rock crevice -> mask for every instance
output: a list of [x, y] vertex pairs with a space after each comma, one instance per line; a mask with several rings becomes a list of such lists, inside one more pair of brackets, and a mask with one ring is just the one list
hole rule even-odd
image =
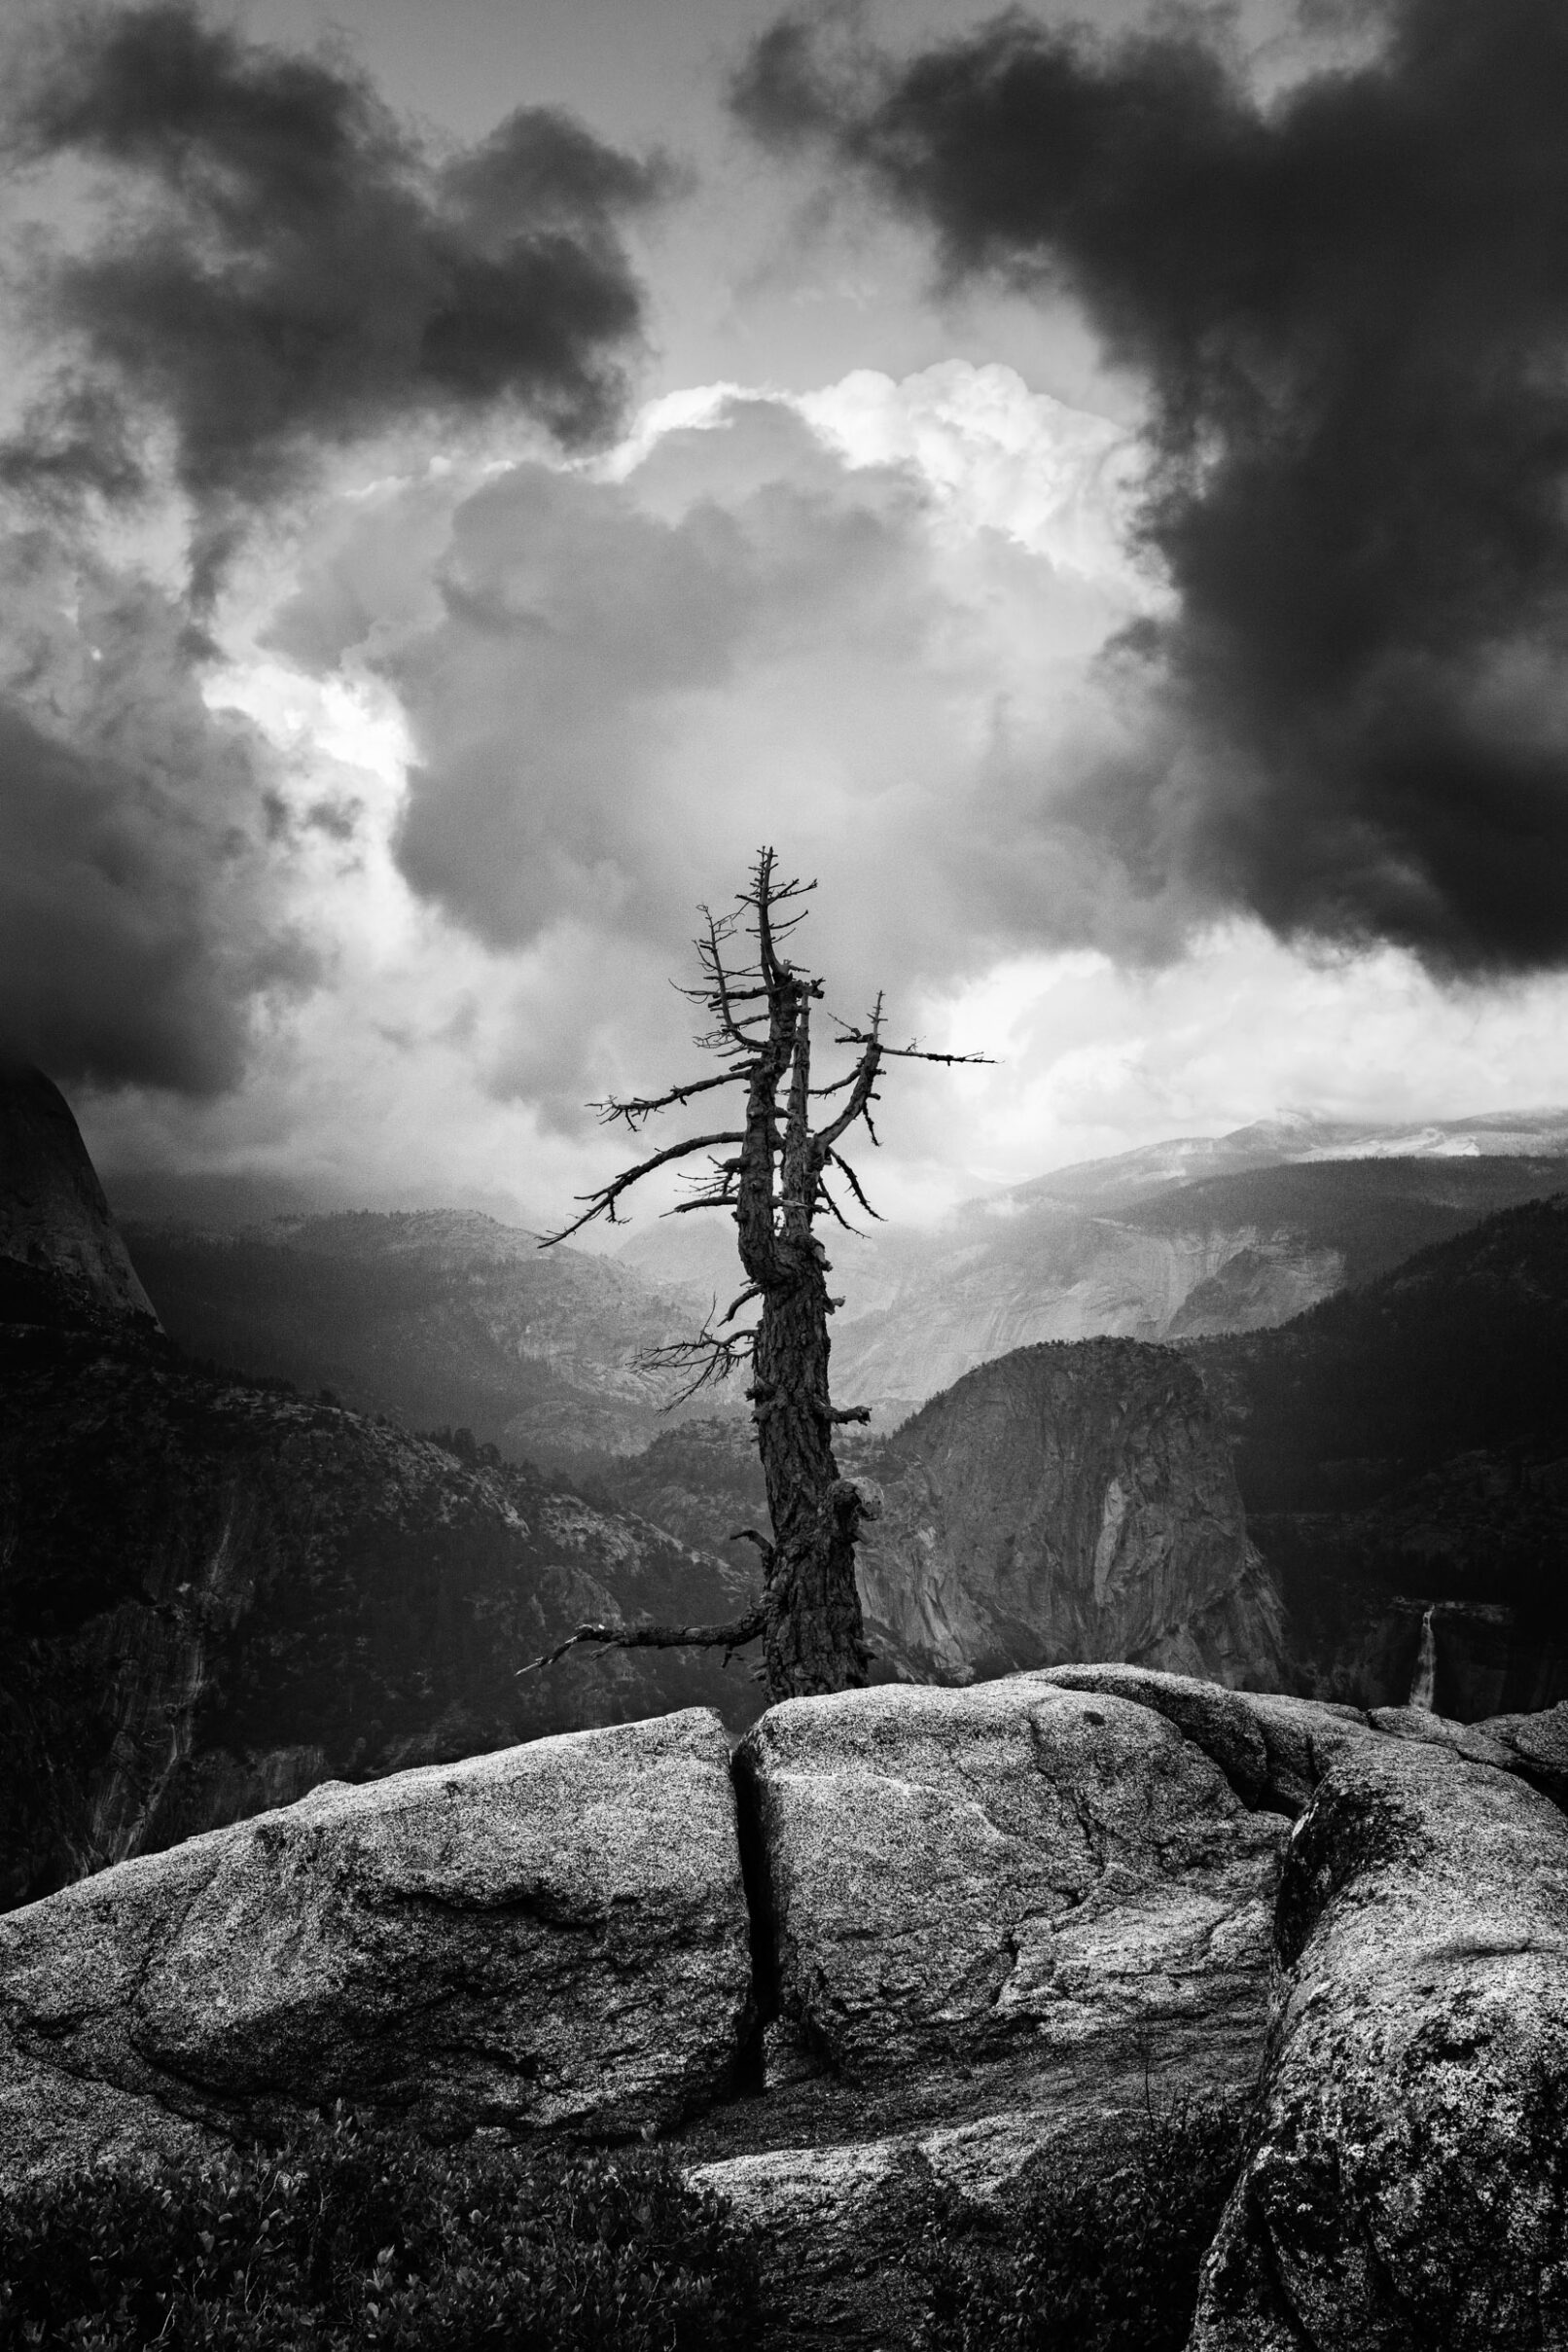
[[773, 1708], [731, 1758], [719, 1719], [702, 1709], [417, 1770], [359, 1788], [330, 1783], [290, 1807], [118, 1866], [0, 1920], [0, 2172], [12, 2181], [117, 2156], [187, 2152], [339, 2096], [446, 2135], [485, 2126], [608, 2142], [649, 2132], [672, 2138], [690, 2173], [763, 2225], [779, 2342], [910, 2343], [919, 2297], [900, 2234], [934, 2183], [999, 2205], [1053, 2145], [1115, 2152], [1151, 2096], [1257, 2102], [1246, 2167], [1206, 2264], [1192, 2352], [1541, 2351], [1568, 2339], [1568, 1822], [1526, 1777], [1557, 1768], [1559, 1728], [1531, 1718], [1476, 1728], [1319, 1705], [1115, 1665], [1022, 1674], [963, 1691], [894, 1686]]

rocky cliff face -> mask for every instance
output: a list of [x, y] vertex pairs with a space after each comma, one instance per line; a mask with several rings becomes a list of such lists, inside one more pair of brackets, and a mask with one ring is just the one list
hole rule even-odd
[[43, 1072], [0, 1054], [0, 1281], [15, 1268], [54, 1278], [82, 1302], [114, 1319], [157, 1321], [152, 1304], [131, 1263], [72, 1114], [58, 1090]]
[[757, 1712], [752, 1685], [703, 1654], [615, 1652], [517, 1681], [515, 1670], [587, 1618], [731, 1617], [753, 1582], [628, 1515], [602, 1511], [493, 1457], [469, 1460], [341, 1408], [198, 1371], [157, 1336], [78, 1310], [59, 1288], [29, 1321], [0, 1325], [0, 1897], [13, 1904], [77, 1875], [294, 1798], [327, 1777], [358, 1778], [697, 1700], [730, 1704], [742, 1724]]
[[1112, 1665], [1014, 1677], [971, 1691], [887, 1689], [785, 1704], [761, 1720], [733, 1762], [717, 1721], [695, 1711], [311, 1796], [300, 1804], [110, 1871], [0, 1921], [0, 2178], [65, 2173], [109, 2155], [203, 2148], [337, 2097], [404, 2114], [443, 2137], [480, 2127], [610, 2141], [636, 2130], [668, 2138], [690, 2174], [762, 2227], [758, 2255], [776, 2350], [815, 2341], [908, 2352], [921, 2321], [916, 2234], [937, 2191], [1000, 2223], [1039, 2158], [1065, 2144], [1112, 2168], [1147, 2101], [1223, 2094], [1253, 2106], [1245, 2165], [1204, 2269], [1193, 2352], [1549, 2352], [1564, 2338], [1562, 2108], [1568, 2099], [1568, 1733], [1553, 1716], [1467, 1728], [1422, 1713], [1377, 1715]]
[[1568, 1194], [1504, 1211], [1355, 1292], [1326, 1302], [1278, 1331], [1204, 1342], [1191, 1351], [1229, 1433], [1250, 1528], [1283, 1591], [1293, 1665], [1308, 1691], [1372, 1706], [1404, 1699], [1410, 1691], [1427, 1613], [1436, 1646], [1433, 1701], [1442, 1713], [1467, 1719], [1550, 1705], [1568, 1694], [1568, 1613], [1560, 1570], [1568, 1530], [1568, 1391], [1560, 1372], [1568, 1338]]
[[1010, 1668], [1116, 1657], [1264, 1688], [1280, 1680], [1279, 1613], [1272, 1587], [1250, 1544], [1226, 1441], [1193, 1369], [1171, 1351], [1120, 1340], [1021, 1349], [972, 1373], [926, 1407], [867, 1462], [885, 1491], [884, 1516], [863, 1538], [858, 1565], [873, 1650], [906, 1679], [964, 1681]]

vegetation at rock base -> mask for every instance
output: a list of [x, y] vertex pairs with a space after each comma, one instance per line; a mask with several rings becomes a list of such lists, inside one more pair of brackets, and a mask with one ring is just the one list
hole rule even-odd
[[[761, 2245], [717, 2197], [688, 2190], [666, 2151], [586, 2152], [483, 2139], [439, 2150], [406, 2129], [363, 2122], [339, 2111], [277, 2144], [16, 2189], [0, 2202], [0, 2343], [53, 2352], [740, 2352], [768, 2340], [767, 2313], [758, 2296]], [[935, 2186], [901, 2218], [896, 2251], [920, 2294], [915, 2352], [1180, 2352], [1192, 2322], [1198, 2268], [1241, 2161], [1242, 2118], [1223, 2102], [1183, 2103], [1149, 2115], [1126, 2151], [1051, 2151], [1002, 2212]]]
[[926, 2293], [919, 2352], [1181, 2352], [1193, 2323], [1199, 2268], [1240, 2167], [1244, 2120], [1233, 2106], [1210, 2101], [1182, 2103], [1147, 2115], [1124, 2160], [1106, 2170], [1103, 2152], [1051, 2151], [1032, 2169], [1019, 2195], [1001, 2214], [934, 2188], [922, 2220], [917, 2261]]
[[483, 2141], [440, 2151], [405, 2132], [362, 2126], [340, 2115], [311, 2126], [282, 2148], [241, 2151], [146, 2172], [105, 2170], [59, 2188], [24, 2188], [0, 2203], [0, 2342], [49, 2352], [139, 2352], [153, 2343], [179, 2352], [739, 2352], [758, 2340], [748, 2242], [716, 2199], [687, 2191], [668, 2156], [655, 2152], [578, 2154]]

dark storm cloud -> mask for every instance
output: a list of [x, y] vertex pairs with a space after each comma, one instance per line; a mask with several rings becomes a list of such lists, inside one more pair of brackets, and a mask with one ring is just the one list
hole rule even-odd
[[[0, 155], [26, 203], [54, 226], [14, 246], [8, 278], [28, 352], [32, 401], [0, 446], [0, 482], [21, 523], [0, 546], [0, 1032], [62, 1080], [153, 1084], [206, 1095], [238, 1082], [266, 1008], [322, 977], [297, 927], [303, 840], [352, 861], [357, 810], [329, 798], [291, 817], [268, 746], [247, 722], [207, 709], [201, 689], [215, 650], [191, 624], [257, 509], [307, 480], [322, 453], [402, 422], [512, 407], [575, 445], [599, 435], [617, 415], [641, 303], [619, 226], [666, 186], [667, 167], [619, 154], [556, 112], [520, 109], [477, 147], [440, 155], [393, 117], [351, 63], [256, 46], [181, 0], [135, 8], [46, 7], [14, 23], [0, 59]], [[183, 600], [94, 555], [88, 492], [120, 503], [174, 481], [195, 507], [189, 598]]]
[[86, 242], [55, 241], [34, 266], [29, 288], [34, 325], [65, 344], [59, 383], [2, 459], [10, 478], [89, 479], [123, 487], [131, 417], [173, 426], [179, 479], [205, 507], [233, 511], [287, 486], [317, 445], [340, 445], [407, 416], [516, 401], [570, 444], [596, 436], [615, 415], [624, 390], [620, 365], [640, 328], [640, 291], [618, 234], [621, 219], [665, 188], [667, 167], [623, 155], [552, 110], [518, 109], [477, 148], [438, 158], [395, 118], [352, 65], [253, 45], [183, 0], [51, 12], [9, 53], [5, 130], [14, 165], [73, 160], [106, 176], [113, 202]]
[[1151, 389], [1152, 486], [1142, 522], [1177, 591], [1174, 613], [1124, 641], [1115, 674], [1125, 697], [1146, 696], [1141, 749], [1068, 789], [1071, 820], [1108, 832], [1147, 882], [1176, 867], [1216, 905], [1252, 909], [1280, 933], [1408, 944], [1438, 969], [1479, 974], [1568, 961], [1568, 17], [1556, 0], [1399, 0], [1354, 14], [1379, 35], [1376, 53], [1260, 101], [1236, 60], [1194, 19], [1112, 43], [1014, 16], [902, 63], [825, 43], [800, 20], [783, 19], [757, 45], [735, 89], [742, 118], [775, 145], [816, 144], [933, 230], [947, 277], [1068, 291], [1083, 303], [1114, 361], [1141, 373]]
[[10, 624], [0, 684], [0, 1041], [66, 1082], [149, 1083], [199, 1095], [218, 1092], [241, 1075], [256, 1006], [307, 988], [318, 975], [311, 951], [289, 925], [283, 884], [299, 832], [278, 797], [266, 747], [244, 720], [207, 710], [198, 689], [200, 649], [179, 603], [102, 568], [67, 569], [44, 533], [0, 542], [0, 592]]

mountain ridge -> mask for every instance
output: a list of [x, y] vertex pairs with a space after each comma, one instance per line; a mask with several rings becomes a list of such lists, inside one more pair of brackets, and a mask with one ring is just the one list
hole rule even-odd
[[[1390, 1157], [1391, 1130], [1333, 1125], [1336, 1156], [1321, 1158], [1327, 1122], [1265, 1123], [1200, 1145], [1208, 1168], [1175, 1181], [1150, 1173], [1163, 1146], [1064, 1173], [1087, 1190], [1077, 1201], [1060, 1196], [1062, 1172], [961, 1210], [929, 1233], [897, 1228], [871, 1240], [836, 1231], [828, 1240], [842, 1303], [833, 1326], [834, 1391], [839, 1403], [866, 1405], [882, 1430], [980, 1364], [1036, 1342], [1110, 1336], [1161, 1342], [1271, 1326], [1511, 1203], [1568, 1186], [1568, 1158], [1524, 1148], [1556, 1137], [1556, 1114], [1503, 1113], [1432, 1130], [1443, 1150]], [[609, 1256], [564, 1247], [541, 1253], [534, 1233], [473, 1209], [291, 1213], [258, 1227], [216, 1232], [187, 1223], [129, 1227], [131, 1253], [173, 1336], [192, 1352], [395, 1416], [410, 1428], [463, 1424], [506, 1451], [572, 1474], [599, 1455], [636, 1455], [671, 1421], [742, 1409], [738, 1396], [681, 1405], [678, 1383], [643, 1360], [667, 1340], [693, 1333], [740, 1279], [728, 1221], [681, 1218]], [[1296, 1158], [1213, 1171], [1214, 1154], [1250, 1160], [1289, 1145]], [[1451, 1151], [1483, 1133], [1507, 1149]]]
[[[959, 1204], [930, 1229], [889, 1227], [865, 1235], [835, 1231], [828, 1240], [842, 1303], [834, 1326], [834, 1391], [844, 1403], [867, 1405], [884, 1428], [977, 1366], [1026, 1344], [1107, 1336], [1159, 1342], [1224, 1330], [1268, 1327], [1504, 1206], [1568, 1186], [1568, 1110], [1486, 1112], [1446, 1123], [1352, 1123], [1290, 1114], [1211, 1138], [1181, 1138], [1064, 1168]], [[651, 1276], [662, 1270], [707, 1300], [734, 1271], [728, 1229], [702, 1219], [649, 1228], [624, 1244], [617, 1261]]]
[[586, 1446], [631, 1450], [654, 1436], [677, 1384], [641, 1362], [649, 1352], [690, 1329], [706, 1302], [671, 1285], [652, 1283], [602, 1256], [562, 1248], [541, 1253], [536, 1235], [473, 1210], [348, 1211], [280, 1218], [232, 1233], [130, 1225], [128, 1239], [173, 1336], [192, 1352], [229, 1363], [253, 1375], [280, 1375], [308, 1390], [327, 1388], [368, 1411], [390, 1411], [409, 1428], [457, 1423], [514, 1455], [550, 1463]]

